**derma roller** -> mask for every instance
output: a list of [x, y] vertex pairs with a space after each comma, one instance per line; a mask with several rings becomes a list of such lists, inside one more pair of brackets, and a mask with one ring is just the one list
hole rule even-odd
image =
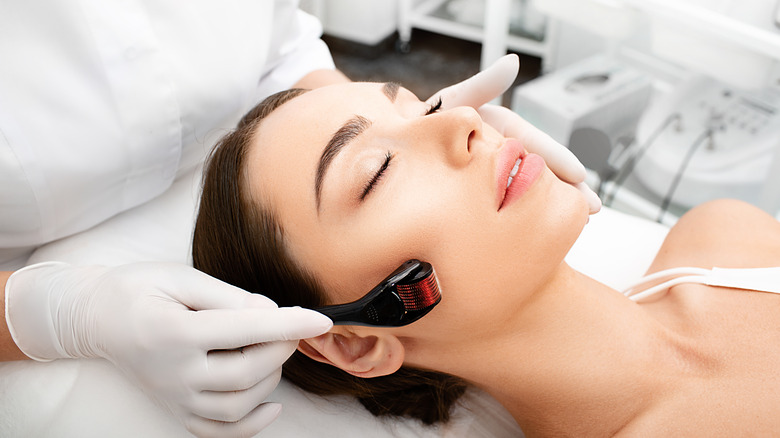
[[408, 260], [375, 287], [366, 295], [358, 300], [350, 303], [323, 307], [315, 310], [322, 313], [332, 319], [335, 325], [358, 325], [392, 327], [404, 326], [413, 323], [431, 311], [442, 300], [437, 278], [431, 264], [417, 260]]

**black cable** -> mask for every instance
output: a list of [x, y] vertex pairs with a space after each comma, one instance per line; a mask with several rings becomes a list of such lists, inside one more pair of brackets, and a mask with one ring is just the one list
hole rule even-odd
[[603, 203], [608, 206], [611, 205], [616, 193], [634, 169], [636, 165], [657, 138], [673, 121], [681, 118], [680, 113], [673, 113], [665, 119], [663, 123], [657, 128], [639, 148], [635, 154], [626, 160], [626, 161], [619, 171], [615, 173], [617, 176], [613, 185], [613, 189]]
[[656, 221], [660, 223], [667, 210], [674, 192], [675, 192], [683, 174], [694, 154], [700, 145], [714, 133], [711, 129], [707, 129], [692, 143], [677, 172], [674, 179], [667, 192], [662, 202], [660, 211]]

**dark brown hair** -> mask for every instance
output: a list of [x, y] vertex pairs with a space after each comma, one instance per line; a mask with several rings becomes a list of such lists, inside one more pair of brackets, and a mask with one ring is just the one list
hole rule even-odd
[[[262, 119], [284, 103], [307, 91], [299, 89], [291, 89], [271, 96], [256, 106], [240, 120], [236, 129], [220, 140], [208, 160], [204, 175], [200, 206], [195, 226], [192, 253], [195, 268], [224, 281], [253, 293], [260, 293], [275, 301], [280, 306], [296, 306], [315, 308], [325, 304], [325, 294], [317, 280], [298, 265], [285, 250], [284, 230], [270, 207], [255, 200], [248, 194], [244, 160], [252, 142], [262, 143], [262, 139], [253, 138], [256, 128]], [[465, 381], [451, 375], [405, 366], [392, 375], [368, 379], [358, 378], [335, 367], [315, 361], [296, 351], [283, 367], [283, 375], [301, 388], [320, 395], [348, 394], [356, 397], [373, 415], [393, 415], [417, 418], [427, 424], [448, 421], [451, 407], [467, 388]]]

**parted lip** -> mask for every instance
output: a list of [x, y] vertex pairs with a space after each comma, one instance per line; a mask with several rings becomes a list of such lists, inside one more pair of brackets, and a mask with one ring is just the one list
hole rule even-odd
[[506, 195], [508, 178], [514, 165], [518, 158], [522, 158], [526, 156], [527, 152], [521, 143], [515, 139], [507, 139], [504, 144], [499, 150], [497, 157], [496, 170], [496, 210], [500, 209]]

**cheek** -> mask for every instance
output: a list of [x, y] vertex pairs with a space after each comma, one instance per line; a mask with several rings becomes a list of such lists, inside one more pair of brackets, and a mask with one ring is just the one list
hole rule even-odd
[[587, 216], [587, 205], [577, 190], [552, 178], [547, 178], [545, 190], [539, 190], [534, 198], [528, 198], [527, 206], [494, 222], [484, 221], [478, 224], [466, 224], [461, 229], [443, 228], [445, 232], [460, 233], [460, 238], [442, 241], [435, 247], [432, 262], [437, 271], [442, 291], [442, 301], [433, 312], [419, 323], [417, 333], [432, 337], [437, 334], [470, 332], [471, 336], [488, 338], [494, 334], [492, 330], [515, 317], [528, 300], [557, 269], [584, 226]]
[[[454, 240], [465, 244], [469, 236], [468, 229], [474, 228], [475, 224], [484, 223], [484, 218], [478, 219], [476, 212], [485, 210], [464, 202], [474, 198], [473, 194], [463, 193], [469, 189], [468, 179], [449, 176], [442, 171], [429, 169], [428, 171], [404, 172], [405, 178], [388, 178], [385, 185], [373, 193], [374, 197], [355, 215], [341, 220], [328, 231], [329, 255], [323, 262], [328, 264], [330, 273], [342, 271], [344, 275], [328, 275], [335, 290], [355, 290], [355, 294], [363, 293], [403, 262], [413, 257], [435, 263], [439, 258], [437, 247]], [[344, 266], [350, 266], [350, 272], [358, 273], [359, 279], [352, 275], [347, 276]]]

